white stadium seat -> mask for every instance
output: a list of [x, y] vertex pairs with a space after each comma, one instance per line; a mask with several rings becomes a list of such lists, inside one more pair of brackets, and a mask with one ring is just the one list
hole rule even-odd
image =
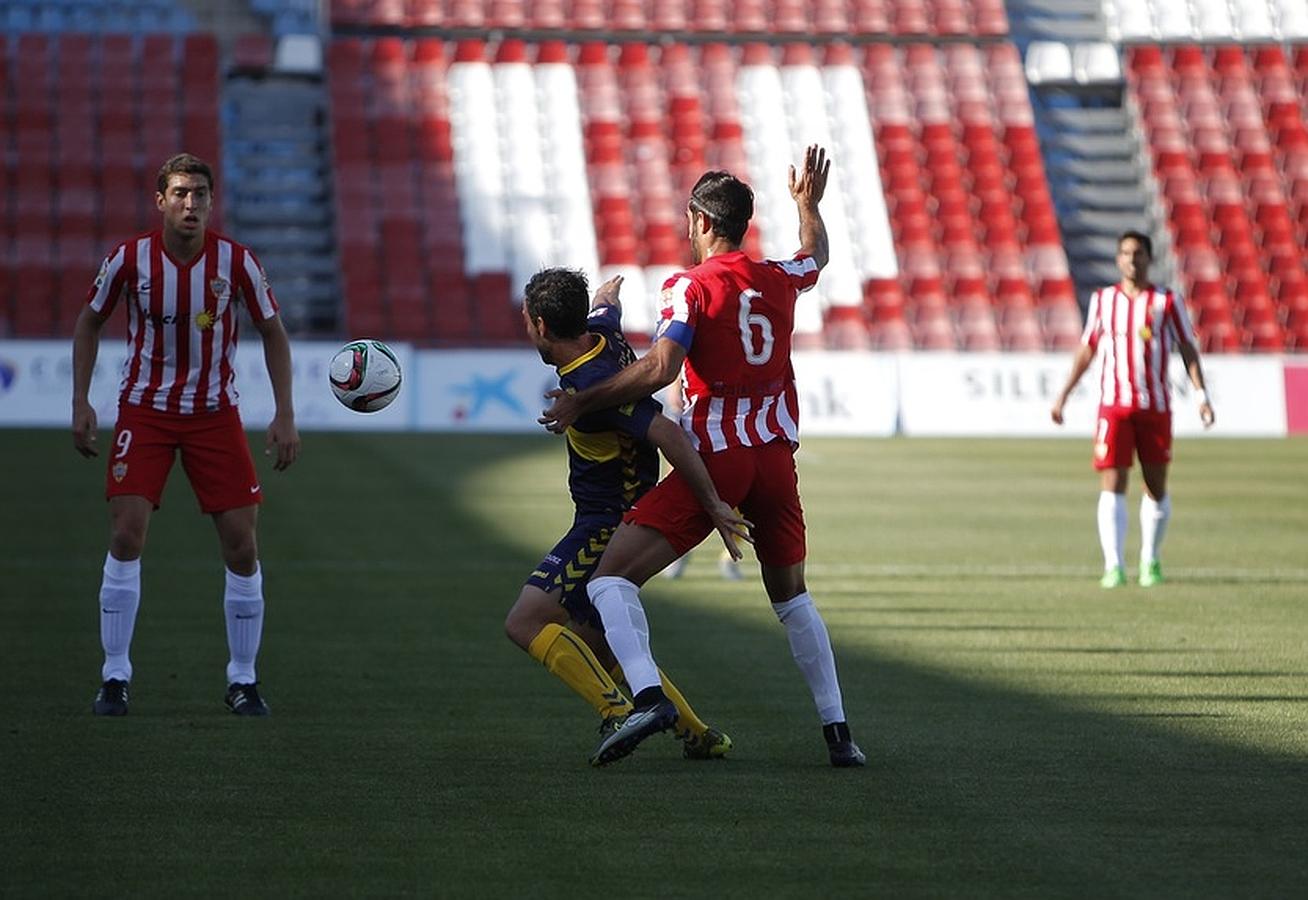
[[[1276, 27], [1268, 0], [1235, 0], [1233, 6], [1235, 27], [1239, 37], [1247, 41], [1272, 40], [1276, 34]], [[1296, 0], [1300, 8], [1308, 11], [1308, 5], [1300, 0]]]
[[1027, 79], [1031, 84], [1039, 84], [1069, 82], [1073, 80], [1073, 65], [1071, 51], [1066, 44], [1056, 41], [1032, 41], [1027, 48], [1025, 67]]
[[1149, 0], [1153, 8], [1158, 37], [1164, 40], [1188, 39], [1194, 36], [1194, 26], [1186, 0]]
[[1077, 44], [1072, 53], [1073, 70], [1076, 81], [1083, 84], [1098, 83], [1113, 83], [1122, 81], [1121, 61], [1116, 48], [1107, 42], [1089, 42]]

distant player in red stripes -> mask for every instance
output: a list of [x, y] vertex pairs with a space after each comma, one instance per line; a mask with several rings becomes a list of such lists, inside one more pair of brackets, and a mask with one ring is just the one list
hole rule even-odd
[[[801, 249], [788, 261], [753, 261], [740, 248], [753, 213], [753, 194], [749, 186], [726, 172], [708, 172], [693, 187], [686, 214], [696, 266], [669, 279], [663, 288], [665, 307], [653, 347], [644, 357], [604, 382], [573, 394], [558, 395], [540, 421], [553, 431], [565, 430], [579, 415], [646, 397], [673, 381], [684, 366], [686, 404], [680, 421], [708, 467], [720, 497], [751, 522], [764, 585], [816, 704], [832, 766], [862, 766], [866, 759], [849, 734], [829, 633], [807, 590], [804, 574], [805, 526], [798, 491], [794, 454], [798, 438], [799, 409], [791, 359], [791, 340], [797, 296], [814, 285], [829, 256], [827, 232], [818, 208], [826, 187], [830, 165], [823, 149], [811, 145], [798, 172], [790, 167], [790, 191], [799, 212]], [[677, 713], [660, 689], [638, 587], [708, 536], [714, 525], [677, 470], [633, 505], [616, 532], [587, 590], [603, 621], [606, 637], [633, 690], [636, 711], [596, 749], [598, 765], [626, 755], [646, 736], [670, 726]]]
[[140, 559], [152, 513], [157, 508], [177, 452], [203, 512], [215, 521], [226, 572], [224, 604], [229, 651], [225, 705], [239, 715], [267, 715], [270, 710], [258, 691], [255, 664], [262, 633], [264, 601], [256, 540], [257, 508], [263, 496], [238, 411], [234, 375], [238, 304], [246, 309], [262, 339], [277, 410], [267, 432], [268, 454], [275, 454], [274, 470], [282, 471], [295, 461], [300, 445], [292, 404], [290, 345], [262, 267], [248, 249], [206, 228], [213, 202], [213, 172], [205, 162], [187, 153], [171, 157], [158, 171], [156, 205], [162, 216], [162, 228], [120, 243], [105, 260], [74, 328], [72, 440], [83, 457], [97, 457], [97, 416], [88, 399], [102, 327], [121, 301], [127, 310], [129, 355], [121, 376], [119, 406], [105, 478], [112, 530], [99, 597], [104, 665], [93, 709], [96, 715], [125, 715], [132, 672], [129, 653], [140, 596]]
[[1201, 420], [1206, 429], [1214, 423], [1214, 410], [1207, 395], [1195, 337], [1184, 303], [1175, 292], [1152, 285], [1147, 274], [1153, 258], [1151, 238], [1137, 231], [1127, 231], [1119, 237], [1116, 263], [1123, 277], [1121, 283], [1098, 290], [1091, 297], [1081, 346], [1075, 354], [1069, 379], [1050, 410], [1054, 423], [1063, 424], [1063, 408], [1076, 385], [1093, 362], [1098, 360], [1100, 401], [1094, 444], [1094, 467], [1102, 473], [1098, 511], [1098, 530], [1106, 566], [1100, 585], [1107, 589], [1125, 585], [1124, 545], [1127, 526], [1126, 492], [1130, 467], [1138, 454], [1145, 487], [1140, 510], [1142, 537], [1138, 583], [1149, 588], [1163, 582], [1159, 553], [1172, 508], [1166, 484], [1172, 444], [1172, 402], [1168, 370], [1170, 350], [1178, 350], [1198, 399]]

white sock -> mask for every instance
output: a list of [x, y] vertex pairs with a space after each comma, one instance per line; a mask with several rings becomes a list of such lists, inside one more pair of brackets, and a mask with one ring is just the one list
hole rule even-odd
[[261, 570], [257, 568], [251, 576], [241, 576], [228, 569], [225, 574], [224, 608], [230, 656], [226, 674], [228, 683], [252, 683], [256, 682], [255, 663], [260, 644], [264, 614]]
[[1157, 559], [1171, 514], [1170, 494], [1165, 494], [1161, 501], [1156, 501], [1146, 492], [1142, 497], [1140, 511], [1140, 519], [1142, 531], [1141, 566], [1146, 566]]
[[835, 666], [834, 655], [825, 623], [808, 593], [804, 592], [786, 602], [773, 605], [774, 611], [785, 628], [792, 654], [810, 688], [823, 725], [845, 720], [842, 698]]
[[132, 667], [129, 654], [140, 597], [140, 560], [121, 561], [107, 553], [104, 564], [102, 582], [99, 595], [101, 640], [105, 658], [102, 670], [102, 680], [116, 679], [131, 681]]
[[1119, 494], [1109, 491], [1101, 491], [1098, 503], [1098, 528], [1106, 571], [1124, 566], [1123, 548], [1127, 526], [1127, 511], [1125, 494]]
[[624, 578], [613, 576], [593, 578], [587, 585], [587, 592], [603, 623], [606, 640], [619, 664], [634, 695], [647, 688], [659, 686], [661, 681], [656, 664], [650, 650], [648, 620], [640, 602], [637, 585]]

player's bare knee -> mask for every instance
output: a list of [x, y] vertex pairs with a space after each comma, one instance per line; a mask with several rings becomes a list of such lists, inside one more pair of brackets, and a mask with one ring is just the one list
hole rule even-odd
[[510, 641], [524, 650], [528, 648], [535, 633], [527, 634], [530, 629], [528, 619], [516, 603], [509, 611], [505, 618], [504, 627], [505, 633]]
[[237, 574], [244, 575], [252, 575], [258, 567], [257, 544], [252, 534], [248, 538], [240, 539], [229, 538], [224, 540], [222, 546], [222, 554], [224, 562], [228, 569]]
[[557, 602], [556, 595], [544, 592], [532, 586], [526, 586], [507, 614], [504, 625], [506, 636], [515, 644], [525, 650], [545, 626], [554, 622], [561, 624], [567, 619]]
[[119, 529], [115, 528], [112, 532], [109, 547], [109, 551], [114, 558], [124, 561], [135, 560], [141, 556], [144, 548], [145, 534], [144, 529]]

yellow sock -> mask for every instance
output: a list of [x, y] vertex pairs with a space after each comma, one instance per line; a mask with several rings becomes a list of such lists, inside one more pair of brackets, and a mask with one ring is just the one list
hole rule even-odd
[[528, 653], [591, 705], [605, 718], [615, 714], [628, 714], [631, 710], [631, 703], [604, 670], [590, 649], [578, 635], [561, 625], [552, 623], [545, 626], [529, 644]]
[[[684, 696], [661, 668], [658, 668], [663, 693], [676, 705], [678, 716], [674, 727], [678, 737], [684, 738], [690, 735], [701, 736], [708, 730], [708, 726], [699, 718]], [[620, 666], [616, 665], [609, 671], [614, 682], [625, 683], [625, 677]]]

